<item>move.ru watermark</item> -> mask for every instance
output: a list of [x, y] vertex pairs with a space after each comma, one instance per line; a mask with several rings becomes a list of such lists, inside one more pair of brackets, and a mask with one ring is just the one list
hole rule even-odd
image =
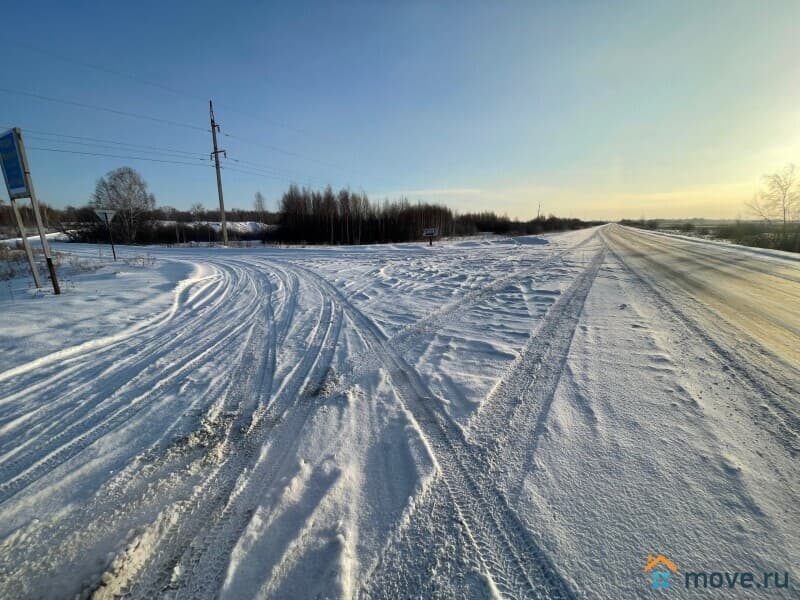
[[765, 589], [787, 589], [790, 583], [789, 573], [785, 571], [684, 571], [681, 576], [675, 563], [663, 555], [648, 555], [644, 570], [648, 574], [649, 584], [653, 589], [664, 590], [681, 585], [688, 589]]

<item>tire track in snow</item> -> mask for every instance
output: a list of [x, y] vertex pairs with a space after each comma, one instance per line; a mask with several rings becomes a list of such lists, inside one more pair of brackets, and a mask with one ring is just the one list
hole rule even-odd
[[[190, 296], [196, 293], [195, 286], [205, 287], [204, 281], [210, 278], [217, 278], [214, 294], [229, 287], [224, 283], [229, 274], [221, 269], [214, 275], [180, 281], [174, 293], [173, 302], [169, 308], [116, 334], [87, 341], [72, 347], [56, 351], [0, 373], [0, 382], [12, 380], [19, 384], [8, 388], [8, 395], [24, 391], [27, 395], [50, 383], [54, 377], [64, 382], [66, 376], [73, 372], [81, 372], [86, 359], [95, 355], [101, 355], [111, 348], [126, 343], [135, 345], [136, 339], [152, 332], [157, 333], [183, 313], [185, 308], [192, 304]], [[14, 397], [10, 395], [3, 399], [0, 405], [6, 404]], [[225, 298], [216, 299], [215, 304], [219, 305]], [[65, 369], [69, 365], [76, 365], [69, 369]], [[177, 260], [175, 262], [190, 262]], [[20, 378], [27, 375], [27, 379]]]
[[243, 472], [235, 492], [222, 509], [221, 518], [215, 520], [202, 539], [181, 561], [180, 570], [184, 574], [176, 584], [178, 589], [177, 598], [215, 597], [223, 585], [232, 553], [242, 536], [258, 506], [264, 501], [265, 495], [286, 471], [287, 466], [295, 465], [300, 439], [297, 435], [318, 405], [306, 390], [319, 386], [327, 374], [342, 324], [342, 311], [335, 307], [321, 351], [315, 358], [314, 363], [305, 377], [297, 379], [284, 395], [285, 401], [275, 406], [265, 414], [258, 428], [263, 430], [262, 437], [268, 436], [268, 454], [259, 457], [251, 467]]
[[[379, 359], [387, 369], [398, 396], [431, 452], [458, 519], [465, 527], [467, 537], [472, 540], [484, 571], [502, 593], [516, 597], [549, 598], [573, 598], [573, 592], [514, 511], [509, 506], [504, 496], [496, 487], [492, 478], [486, 476], [484, 457], [465, 437], [460, 427], [441, 410], [441, 406], [416, 371], [410, 367], [374, 322], [352, 305], [334, 286], [312, 271], [302, 269], [316, 279], [333, 295], [337, 296], [349, 318], [357, 325], [370, 353]], [[403, 590], [406, 595], [414, 595], [414, 590]]]
[[495, 280], [485, 286], [469, 291], [459, 298], [388, 337], [385, 343], [390, 344], [402, 353], [412, 346], [418, 340], [423, 337], [427, 337], [438, 331], [447, 323], [453, 320], [457, 320], [465, 311], [487, 299], [497, 292], [518, 281], [561, 261], [566, 255], [582, 248], [597, 238], [595, 233], [574, 246], [557, 252]]
[[[237, 495], [218, 493], [210, 502], [213, 521], [201, 519], [205, 509], [198, 510], [197, 503], [206, 504], [206, 497], [216, 491], [206, 480], [193, 494], [170, 509], [165, 510], [149, 532], [153, 546], [143, 561], [131, 560], [127, 565], [123, 559], [117, 579], [133, 582], [134, 595], [146, 596], [149, 591], [157, 594], [176, 589], [185, 591], [201, 582], [203, 570], [207, 568], [211, 576], [210, 586], [198, 588], [213, 591], [219, 582], [220, 565], [227, 560], [227, 553], [213, 551], [213, 544], [219, 540], [226, 544], [241, 532], [241, 523], [261, 486], [251, 486], [245, 495], [241, 495], [238, 487], [233, 488]], [[231, 412], [236, 414], [235, 419], [226, 429], [225, 440], [221, 445], [225, 450], [218, 473], [224, 468], [231, 477], [238, 474], [252, 475], [244, 461], [238, 459], [238, 467], [225, 467], [231, 455], [244, 448], [242, 439], [249, 435], [254, 442], [270, 433], [270, 439], [294, 441], [303, 416], [311, 413], [311, 408], [302, 411], [293, 406], [300, 394], [296, 392], [290, 394], [294, 382], [282, 396], [288, 401], [285, 405], [266, 403], [263, 411], [259, 411], [260, 401], [266, 401], [263, 397], [251, 397], [245, 402], [242, 398], [248, 397], [248, 387], [235, 386], [230, 389], [227, 399], [214, 409], [224, 413]], [[240, 361], [242, 371], [237, 371], [233, 379], [249, 381], [260, 376], [248, 369], [254, 365], [266, 365], [265, 370], [261, 372], [262, 382], [266, 381], [277, 354], [275, 348], [278, 340], [285, 340], [290, 327], [269, 327], [269, 323], [281, 317], [274, 317], [268, 313], [265, 319], [250, 319], [247, 330], [249, 336], [243, 357]], [[291, 377], [297, 386], [296, 390], [309, 389], [308, 381], [324, 377], [329, 359], [307, 352], [317, 375], [301, 377], [304, 367]], [[357, 323], [363, 339], [372, 345], [384, 338], [382, 344], [389, 342], [379, 329], [371, 332], [364, 322], [370, 320], [352, 306], [345, 312], [351, 321]], [[501, 573], [511, 561], [501, 553], [499, 562], [494, 560], [493, 550], [498, 544], [485, 545], [484, 535], [479, 535], [473, 543], [484, 548], [492, 560], [489, 567], [484, 566], [484, 571], [491, 573]], [[338, 321], [335, 334], [331, 334], [332, 344], [323, 343], [332, 355], [342, 318], [342, 310], [334, 308], [331, 321]], [[289, 293], [290, 301], [281, 304], [281, 310], [291, 323], [296, 305], [296, 293]], [[258, 332], [264, 328], [271, 333], [267, 346], [274, 349], [262, 352], [258, 340]], [[228, 314], [236, 313], [236, 318], [249, 314], [257, 304], [238, 305]], [[240, 261], [246, 265], [229, 280], [241, 283], [244, 271], [252, 268], [253, 264]], [[400, 357], [400, 353], [395, 353], [399, 360], [400, 369], [411, 370], [411, 379], [420, 377]], [[508, 575], [501, 575], [502, 581], [509, 581], [518, 576], [518, 571], [512, 567]], [[466, 522], [482, 522], [486, 518], [482, 515], [461, 518]], [[400, 379], [401, 375], [389, 360], [387, 366], [394, 374], [393, 379]], [[202, 528], [210, 522], [214, 523], [213, 532], [206, 535]], [[232, 294], [233, 285], [227, 285], [223, 300]], [[478, 529], [482, 531], [498, 526], [487, 522]], [[326, 288], [321, 294], [329, 300], [333, 297]], [[247, 288], [242, 288], [238, 295], [248, 295]], [[471, 504], [468, 495], [462, 499], [462, 503]], [[424, 393], [431, 394], [420, 380]], [[217, 481], [224, 479], [223, 475], [215, 475]], [[276, 436], [275, 429], [281, 429], [281, 436]], [[532, 267], [542, 266], [538, 264], [526, 267], [527, 272]], [[450, 315], [456, 311], [456, 307], [450, 307]], [[293, 456], [287, 449], [283, 456]], [[411, 390], [413, 385], [406, 383], [406, 389]], [[187, 305], [194, 301], [193, 297], [186, 301]], [[381, 360], [387, 363], [387, 357], [382, 355]], [[206, 356], [203, 361], [208, 362], [212, 357]], [[285, 420], [289, 421], [284, 428], [281, 423]], [[190, 523], [183, 519], [188, 513]], [[145, 350], [151, 349], [153, 345], [149, 343]], [[99, 588], [100, 592], [112, 586]], [[174, 569], [163, 568], [172, 564]], [[230, 263], [237, 262], [232, 256]], [[261, 383], [265, 388], [272, 385]], [[197, 531], [204, 535], [201, 540]], [[173, 571], [177, 565], [180, 572]], [[197, 553], [196, 548], [205, 549]], [[184, 588], [187, 581], [191, 584]], [[224, 502], [226, 508], [220, 508]], [[458, 490], [452, 494], [462, 493]]]
[[[183, 495], [182, 486], [197, 479], [198, 474], [212, 467], [215, 461], [216, 439], [212, 430], [211, 449], [203, 456], [208, 447], [204, 441], [198, 448], [190, 445], [184, 449], [174, 443], [166, 447], [151, 446], [138, 456], [143, 460], [134, 460], [126, 467], [84, 506], [75, 506], [68, 523], [60, 520], [38, 524], [34, 521], [23, 535], [33, 543], [34, 536], [39, 539], [38, 552], [31, 559], [2, 572], [33, 569], [36, 578], [54, 567], [63, 555], [85, 546], [91, 551], [93, 544], [102, 543], [105, 538], [119, 538], [118, 521], [139, 525], [143, 515], [154, 514], [154, 508], [162, 506], [164, 501]], [[243, 353], [254, 339], [262, 340], [265, 329], [264, 311], [255, 311], [246, 329], [231, 339], [232, 344], [223, 348], [222, 356], [206, 357], [210, 359], [223, 358], [231, 364], [253, 364], [252, 354], [245, 357]], [[230, 393], [230, 385], [227, 394], [215, 387], [201, 390], [201, 398], [195, 403], [208, 409], [206, 416], [214, 420], [212, 413], [225, 413], [227, 408], [236, 409], [234, 402], [241, 400]], [[250, 296], [269, 302], [273, 295], [268, 277], [263, 283], [267, 295], [257, 293], [262, 287], [243, 288], [242, 292], [251, 291]], [[177, 420], [167, 424], [162, 439], [169, 439], [172, 428], [182, 419], [181, 410], [176, 415]], [[279, 327], [288, 313], [284, 308], [286, 303], [282, 303], [275, 319]], [[219, 378], [227, 384], [235, 383], [234, 372]], [[83, 543], [80, 538], [83, 531], [91, 532]], [[14, 544], [14, 539], [2, 541], [2, 546]], [[218, 393], [228, 401], [215, 402]], [[231, 307], [234, 312], [242, 306], [237, 304]], [[239, 412], [247, 414], [249, 410], [240, 408]], [[222, 417], [223, 426], [230, 424]], [[55, 554], [48, 558], [48, 551]], [[27, 582], [29, 577], [19, 579]], [[137, 494], [132, 490], [142, 490]], [[120, 509], [120, 500], [124, 507]]]
[[217, 451], [222, 457], [215, 462], [202, 480], [185, 499], [164, 508], [156, 520], [147, 527], [143, 536], [149, 537], [144, 558], [134, 562], [131, 556], [122, 556], [120, 567], [111, 582], [98, 589], [98, 597], [108, 596], [117, 589], [123, 590], [127, 596], [142, 597], [159, 597], [169, 590], [175, 565], [204, 526], [212, 522], [215, 509], [226, 501], [227, 497], [232, 491], [239, 472], [238, 466], [249, 458], [248, 447], [243, 441], [253, 415], [251, 410], [258, 399], [255, 382], [260, 383], [265, 378], [264, 365], [269, 364], [269, 360], [260, 360], [259, 351], [262, 331], [254, 332], [247, 341], [247, 347], [233, 374], [230, 387], [220, 410], [235, 416], [225, 430]]
[[[72, 411], [68, 411], [53, 427], [58, 426], [58, 431], [24, 453], [4, 463], [0, 469], [3, 482], [0, 486], [0, 504], [77, 454], [95, 441], [127, 423], [133, 417], [161, 398], [170, 387], [179, 383], [185, 375], [200, 364], [205, 363], [224, 353], [229, 338], [252, 326], [255, 311], [251, 310], [254, 303], [250, 302], [244, 308], [245, 319], [234, 320], [221, 315], [209, 321], [197, 315], [179, 334], [168, 332], [151, 340], [144, 341], [148, 348], [158, 348], [157, 358], [168, 357], [170, 362], [162, 368], [148, 351], [142, 359], [146, 367], [122, 386], [118, 384], [120, 377], [125, 377], [125, 371], [120, 375], [113, 367], [116, 357], [109, 358], [108, 377], [105, 381], [91, 375], [85, 377], [96, 392]], [[246, 278], [246, 288], [240, 292], [257, 299], [260, 291], [250, 278]], [[78, 418], [65, 426], [64, 421], [74, 412]], [[185, 343], [184, 335], [193, 335], [192, 344]], [[67, 402], [75, 396], [69, 393], [61, 403]], [[214, 328], [219, 320], [223, 324], [221, 329]], [[196, 335], [205, 331], [210, 332], [203, 337]], [[198, 354], [197, 348], [204, 348]]]
[[[48, 401], [33, 409], [24, 402], [16, 402], [17, 415], [5, 418], [6, 423], [0, 427], [4, 434], [14, 430], [7, 422], [16, 418], [15, 429], [24, 425], [26, 435], [32, 433], [45, 434], [54, 427], [61, 428], [72, 416], [83, 414], [94, 406], [94, 400], [99, 397], [96, 391], [99, 383], [110, 377], [115, 384], [117, 381], [130, 382], [150, 364], [168, 355], [168, 351], [197, 333], [196, 329], [200, 323], [212, 323], [219, 319], [214, 317], [209, 321], [204, 318], [207, 311], [197, 315], [185, 311], [172, 316], [170, 323], [171, 327], [165, 328], [163, 323], [153, 331], [153, 337], [147, 338], [148, 331], [136, 331], [137, 338], [129, 341], [126, 334], [122, 340], [114, 340], [105, 345], [96, 343], [93, 350], [80, 359], [67, 358], [61, 363], [56, 360], [51, 366], [52, 375], [33, 373], [17, 381], [17, 392], [10, 390], [6, 401], [10, 403], [46, 392]], [[31, 441], [30, 437], [21, 444], [17, 438], [13, 439], [14, 453], [18, 452]], [[120, 391], [119, 384], [103, 390], [108, 393]], [[0, 452], [7, 451], [7, 446], [1, 445]], [[67, 368], [67, 364], [78, 362], [75, 366]], [[37, 429], [44, 422], [45, 429]], [[70, 407], [65, 411], [62, 404]], [[148, 343], [142, 347], [142, 340]], [[87, 376], [87, 369], [92, 372]]]
[[[243, 446], [242, 441], [250, 424], [258, 397], [257, 389], [270, 376], [264, 367], [270, 362], [261, 359], [259, 351], [264, 331], [261, 326], [254, 326], [249, 331], [244, 350], [230, 381], [229, 387], [220, 408], [222, 412], [235, 415], [226, 427], [217, 451], [222, 457], [213, 462], [206, 477], [192, 489], [188, 497], [164, 509], [150, 526], [140, 536], [146, 543], [135, 542], [135, 546], [143, 545], [141, 556], [134, 558], [134, 554], [122, 555], [112, 576], [99, 582], [94, 595], [99, 598], [113, 596], [120, 592], [126, 595], [139, 593], [140, 597], [152, 598], [162, 595], [169, 587], [173, 569], [178, 559], [201, 529], [212, 518], [214, 509], [223, 502], [232, 489], [235, 478], [231, 473], [248, 455], [239, 453]], [[266, 329], [266, 319], [258, 323]]]
[[[494, 388], [468, 426], [467, 435], [463, 443], [474, 453], [476, 479], [488, 488], [496, 485], [496, 463], [501, 460], [508, 461], [507, 451], [532, 430], [536, 440], [541, 435], [551, 402], [560, 378], [583, 306], [604, 259], [603, 251], [597, 253], [588, 266], [550, 309], [518, 358], [509, 368], [501, 381]], [[378, 585], [378, 589], [389, 583], [398, 584], [396, 572], [398, 561], [407, 560], [416, 561], [419, 553], [408, 554], [407, 536], [423, 535], [432, 526], [421, 523], [428, 518], [428, 503], [415, 503], [407, 523], [386, 546], [379, 562], [363, 589], [366, 596], [374, 595], [371, 586]], [[550, 580], [547, 585], [528, 588], [506, 570], [504, 578], [514, 582], [513, 586], [497, 585], [504, 594], [519, 597], [569, 598], [573, 595], [565, 581], [558, 581], [557, 570], [533, 540], [524, 540], [531, 552], [540, 555], [544, 573]], [[495, 490], [498, 504], [522, 530], [527, 529], [508, 505], [505, 495]], [[491, 566], [497, 571], [503, 568], [495, 562]], [[476, 541], [482, 551], [484, 546]], [[462, 502], [470, 502], [467, 496]]]
[[565, 366], [574, 334], [588, 295], [605, 257], [605, 251], [600, 251], [593, 257], [588, 266], [547, 312], [543, 321], [535, 331], [518, 357], [480, 405], [467, 426], [467, 436], [470, 442], [484, 449], [487, 454], [488, 466], [493, 466], [493, 462], [516, 439], [520, 439], [523, 430], [537, 440], [543, 432], [551, 403]]
[[275, 398], [255, 416], [253, 430], [258, 432], [253, 439], [269, 445], [268, 461], [259, 456], [252, 465], [243, 471], [234, 493], [222, 509], [221, 518], [217, 519], [191, 551], [183, 556], [179, 568], [183, 576], [174, 584], [178, 590], [177, 597], [195, 598], [213, 595], [221, 588], [232, 551], [248, 524], [255, 510], [288, 461], [293, 463], [299, 440], [297, 434], [317, 406], [309, 390], [317, 389], [328, 373], [341, 331], [343, 315], [340, 307], [326, 298], [315, 285], [324, 308], [315, 335], [321, 342], [313, 346], [314, 351], [305, 353], [297, 368], [275, 392]]
[[[279, 427], [285, 441], [297, 440], [295, 427], [280, 427], [284, 419], [310, 413], [311, 405], [300, 402], [303, 388], [312, 380], [325, 376], [341, 325], [341, 313], [326, 297], [321, 297], [318, 321], [302, 358], [284, 381], [271, 400], [248, 415], [240, 413], [230, 429], [230, 435], [226, 442], [225, 458], [219, 468], [196, 489], [191, 499], [171, 511], [171, 525], [157, 537], [157, 551], [141, 565], [135, 577], [131, 574], [130, 598], [148, 598], [166, 593], [181, 595], [190, 589], [190, 596], [215, 594], [221, 584], [230, 551], [250, 518], [250, 497], [258, 494], [250, 489], [260, 483], [254, 474], [260, 468], [259, 457], [265, 441], [273, 444]], [[244, 371], [235, 378], [241, 383], [236, 395], [244, 396], [257, 394], [251, 383], [258, 380], [255, 371], [266, 362], [255, 353], [243, 362]], [[276, 348], [278, 338], [286, 336], [285, 329], [269, 345]], [[285, 313], [291, 317], [294, 313], [293, 307]]]

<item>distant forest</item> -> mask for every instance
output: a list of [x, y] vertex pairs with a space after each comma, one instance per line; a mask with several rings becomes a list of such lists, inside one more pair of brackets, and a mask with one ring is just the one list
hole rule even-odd
[[510, 235], [522, 235], [582, 228], [594, 224], [575, 219], [566, 219], [549, 216], [527, 221], [518, 221], [490, 212], [458, 214], [446, 206], [421, 202], [412, 203], [405, 199], [374, 203], [364, 194], [343, 189], [336, 193], [329, 187], [322, 191], [293, 186], [283, 195], [279, 215], [279, 227], [274, 234], [277, 239], [286, 243], [329, 244], [361, 244], [415, 241], [422, 240], [424, 228], [436, 228], [440, 236], [463, 236], [486, 232]]
[[[458, 214], [447, 206], [422, 202], [413, 203], [405, 199], [371, 202], [365, 194], [343, 189], [335, 192], [329, 187], [320, 191], [292, 185], [282, 196], [278, 213], [264, 210], [262, 197], [257, 201], [255, 210], [228, 209], [226, 213], [228, 223], [247, 222], [263, 223], [265, 227], [244, 232], [229, 231], [229, 238], [234, 242], [241, 241], [292, 244], [363, 244], [422, 241], [424, 228], [437, 228], [439, 237], [466, 236], [485, 233], [508, 235], [522, 235], [584, 228], [598, 223], [548, 216], [526, 221], [517, 220], [491, 212]], [[189, 210], [179, 210], [169, 207], [156, 207], [154, 197], [152, 204], [128, 211], [112, 220], [112, 232], [116, 241], [132, 244], [166, 244], [221, 241], [219, 230], [209, 224], [220, 222], [219, 212], [196, 205]], [[108, 241], [108, 231], [95, 215], [93, 205], [78, 207], [69, 206], [62, 210], [43, 205], [44, 220], [49, 228], [62, 230], [74, 241], [95, 243]], [[0, 205], [0, 228], [6, 237], [17, 235], [10, 207]], [[29, 209], [21, 202], [23, 218], [30, 230], [33, 220]]]

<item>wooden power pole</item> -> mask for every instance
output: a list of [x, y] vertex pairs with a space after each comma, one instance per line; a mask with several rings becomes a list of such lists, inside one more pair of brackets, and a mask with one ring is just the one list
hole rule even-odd
[[213, 103], [210, 99], [209, 103], [210, 109], [210, 120], [213, 144], [213, 149], [212, 156], [214, 157], [218, 192], [221, 224], [222, 235], [223, 239], [223, 245], [228, 247], [228, 238], [222, 186], [219, 155], [221, 153], [226, 156], [225, 150], [219, 150], [217, 146], [217, 134], [219, 127], [215, 121], [213, 109]]

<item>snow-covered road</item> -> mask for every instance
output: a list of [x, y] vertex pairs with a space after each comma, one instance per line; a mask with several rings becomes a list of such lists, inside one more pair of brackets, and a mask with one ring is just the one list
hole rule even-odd
[[[648, 595], [651, 579], [643, 570], [648, 554], [666, 554], [680, 568], [669, 594], [686, 598], [701, 592], [684, 589], [681, 571], [789, 571], [790, 589], [769, 589], [769, 597], [797, 597], [800, 487], [800, 263], [795, 257], [611, 226], [538, 238], [485, 238], [427, 246], [411, 244], [363, 247], [274, 249], [147, 249], [148, 260], [131, 260], [143, 249], [122, 248], [129, 261], [67, 279], [64, 297], [2, 296], [0, 396], [0, 597], [115, 597], [457, 597], [624, 598]], [[90, 260], [98, 248], [61, 244], [56, 248]], [[716, 589], [715, 597], [738, 597], [740, 590]]]

